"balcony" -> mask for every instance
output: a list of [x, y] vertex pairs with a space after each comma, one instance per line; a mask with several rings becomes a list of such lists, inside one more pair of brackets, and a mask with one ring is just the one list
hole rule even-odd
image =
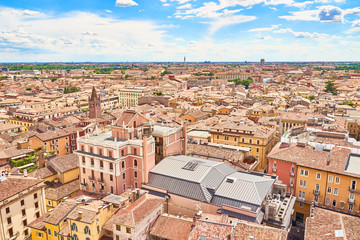
[[91, 182], [94, 182], [95, 181], [95, 177], [90, 176], [88, 177]]
[[320, 191], [316, 189], [314, 190], [313, 191], [314, 196], [315, 195], [319, 195], [320, 193]]
[[355, 204], [355, 200], [350, 198], [348, 200], [349, 205], [350, 204]]
[[100, 195], [104, 195], [105, 193], [105, 191], [104, 190], [100, 190], [99, 193]]
[[104, 184], [104, 179], [102, 178], [98, 178], [98, 183], [100, 184]]
[[290, 172], [290, 176], [294, 177], [295, 173], [294, 175], [294, 172]]
[[305, 199], [303, 198], [298, 198], [296, 199], [300, 202], [305, 202]]
[[358, 191], [355, 189], [351, 187], [349, 187], [349, 191], [352, 192], [356, 193], [360, 193], [360, 191]]

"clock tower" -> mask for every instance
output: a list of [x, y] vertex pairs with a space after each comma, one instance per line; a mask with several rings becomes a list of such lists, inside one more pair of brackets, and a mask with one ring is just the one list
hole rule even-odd
[[101, 105], [100, 95], [98, 96], [96, 92], [95, 87], [93, 87], [91, 96], [88, 101], [89, 105], [89, 118], [100, 118], [102, 114]]

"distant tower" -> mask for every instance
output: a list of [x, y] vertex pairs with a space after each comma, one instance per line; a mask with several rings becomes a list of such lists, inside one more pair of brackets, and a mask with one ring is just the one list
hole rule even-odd
[[261, 59], [260, 61], [260, 65], [263, 66], [265, 63], [265, 59]]
[[88, 101], [89, 105], [89, 118], [100, 118], [102, 114], [101, 105], [100, 95], [98, 97], [95, 88], [96, 87], [93, 87], [91, 96]]
[[186, 57], [184, 55], [184, 65], [186, 62]]

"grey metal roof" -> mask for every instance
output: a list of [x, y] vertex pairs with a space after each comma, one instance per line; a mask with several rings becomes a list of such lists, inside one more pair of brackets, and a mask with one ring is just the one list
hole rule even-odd
[[[163, 175], [198, 183], [202, 182], [204, 180], [208, 186], [212, 182], [216, 182], [221, 178], [221, 182], [225, 176], [231, 173], [235, 172], [237, 170], [222, 162], [208, 160], [182, 155], [177, 155], [164, 158], [161, 162], [154, 167], [150, 172]], [[194, 171], [183, 169], [184, 167], [189, 161], [197, 161], [201, 162]], [[217, 174], [213, 174], [212, 177], [217, 177], [218, 179], [209, 181], [206, 177], [213, 168], [215, 168], [218, 170]], [[215, 188], [216, 186], [211, 186]]]
[[[236, 172], [236, 169], [229, 166], [224, 163], [213, 161], [182, 155], [175, 156], [172, 156], [165, 158], [150, 171], [148, 185], [166, 189], [168, 192], [194, 199], [207, 202], [211, 202], [212, 195], [227, 175]], [[192, 170], [183, 169], [189, 162], [198, 162], [198, 165]]]
[[237, 172], [232, 174], [227, 177], [235, 180], [232, 183], [228, 182], [227, 179], [224, 180], [216, 191], [214, 197], [214, 204], [219, 205], [221, 204], [221, 199], [233, 199], [243, 203], [247, 203], [257, 205], [261, 205], [267, 195], [270, 191], [275, 180], [275, 179], [265, 177], [256, 175], [249, 173]]

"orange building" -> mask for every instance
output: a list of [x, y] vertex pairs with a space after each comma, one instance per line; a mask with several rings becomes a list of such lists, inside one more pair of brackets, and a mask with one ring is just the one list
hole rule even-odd
[[79, 132], [79, 135], [82, 136], [86, 133], [82, 128], [73, 127], [71, 128], [59, 129], [59, 130], [48, 132], [37, 134], [33, 136], [29, 137], [29, 145], [31, 149], [36, 149], [43, 148], [47, 151], [54, 151], [59, 156], [63, 156], [71, 153], [77, 149], [76, 139], [77, 137], [77, 132]]

